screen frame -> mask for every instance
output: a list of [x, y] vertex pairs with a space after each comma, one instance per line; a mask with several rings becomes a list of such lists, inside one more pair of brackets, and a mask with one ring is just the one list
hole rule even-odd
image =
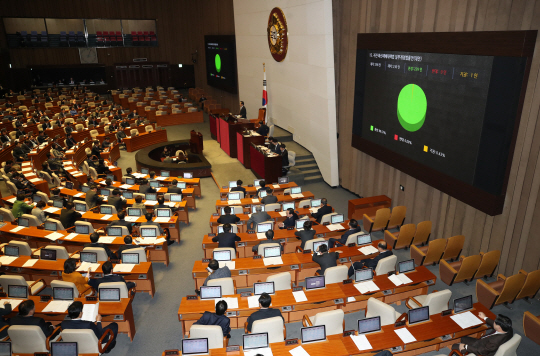
[[[306, 291], [309, 290], [311, 290], [322, 289], [326, 287], [326, 282], [324, 276], [324, 275], [320, 276], [316, 276], [308, 277], [305, 278], [306, 282]], [[316, 278], [320, 278], [322, 277], [323, 282], [323, 286], [311, 288], [308, 288], [307, 279]]]
[[[207, 85], [229, 92], [233, 94], [238, 94], [238, 73], [237, 64], [238, 62], [236, 52], [236, 39], [235, 35], [205, 35], [204, 37], [205, 63], [204, 62], [205, 67], [206, 79]], [[231, 44], [233, 48], [231, 49], [234, 54], [234, 80], [234, 85], [233, 87], [226, 85], [217, 85], [210, 83], [208, 74], [207, 63], [209, 59], [207, 44], [211, 42], [227, 42]]]
[[208, 354], [210, 349], [209, 346], [208, 338], [189, 338], [185, 339], [182, 339], [182, 355], [198, 355], [202, 353], [198, 351], [194, 352], [185, 352], [184, 349], [184, 342], [189, 342], [199, 340], [206, 340], [207, 345], [206, 346], [207, 351], [204, 353], [202, 354]]
[[[454, 314], [460, 313], [463, 312], [470, 310], [471, 310], [474, 308], [474, 304], [473, 300], [472, 295], [468, 295], [463, 297], [457, 298], [456, 297], [453, 301], [453, 308]], [[471, 306], [470, 308], [461, 310], [458, 312], [455, 311], [456, 307], [455, 306], [456, 301], [458, 301], [466, 298], [469, 298], [471, 301]]]
[[261, 347], [253, 348], [246, 348], [245, 345], [245, 337], [248, 336], [252, 336], [257, 335], [266, 334], [267, 342], [265, 347], [269, 347], [269, 343], [268, 332], [265, 332], [261, 333], [256, 333], [244, 334], [242, 340], [242, 344], [243, 350], [254, 350], [259, 348]]
[[223, 294], [221, 287], [222, 286], [201, 286], [200, 289], [200, 296], [201, 300], [211, 299], [215, 299], [214, 297], [204, 298], [203, 295], [203, 291], [202, 293], [203, 288], [215, 288], [219, 287], [220, 293], [220, 297], [216, 297], [218, 298], [222, 298]]
[[[99, 301], [110, 302], [117, 302], [121, 301], [121, 293], [120, 288], [102, 288], [98, 290], [99, 297]], [[102, 299], [101, 294], [101, 290], [113, 290], [113, 289], [118, 291], [118, 299], [110, 299], [106, 300]]]
[[[408, 310], [407, 319], [408, 326], [409, 325], [414, 325], [420, 323], [426, 322], [431, 320], [430, 317], [431, 316], [429, 312], [429, 306], [423, 306], [421, 307]], [[428, 318], [425, 320], [419, 320], [412, 323], [410, 321], [410, 314], [416, 310], [420, 310], [418, 309], [427, 309]]]
[[[301, 340], [302, 344], [306, 344], [323, 341], [327, 339], [326, 330], [326, 328], [324, 324], [322, 325], [315, 325], [301, 328]], [[319, 328], [322, 327], [324, 332], [324, 338], [320, 339], [313, 340], [309, 341], [304, 341], [304, 336], [303, 334], [304, 330], [315, 328]]]
[[[381, 319], [380, 321], [380, 316], [376, 316], [374, 317], [367, 318], [361, 319], [360, 318], [357, 322], [358, 333], [360, 336], [360, 334], [364, 335], [376, 332], [380, 332], [382, 330]], [[369, 320], [370, 319], [378, 319], [379, 321], [379, 326], [378, 330], [375, 330], [367, 332], [360, 332], [360, 322], [365, 320]]]
[[74, 344], [75, 346], [75, 354], [77, 355], [79, 354], [78, 347], [78, 343], [76, 342], [67, 342], [61, 341], [63, 342], [51, 342], [51, 356], [55, 356], [54, 349], [55, 349], [55, 345], [60, 344], [64, 344], [62, 345], [69, 344]]
[[[263, 293], [258, 294], [256, 292], [256, 285], [268, 284], [272, 284], [272, 293], [267, 293], [270, 295], [276, 294], [275, 293], [275, 284], [272, 280], [271, 282], [257, 282], [253, 283], [253, 294], [256, 295], [260, 295]], [[262, 292], [264, 293], [266, 292]]]

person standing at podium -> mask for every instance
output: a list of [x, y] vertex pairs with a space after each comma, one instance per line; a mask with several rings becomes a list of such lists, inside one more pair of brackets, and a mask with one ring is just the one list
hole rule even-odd
[[247, 118], [247, 114], [246, 109], [244, 105], [244, 102], [242, 101], [240, 101], [240, 110], [239, 117], [242, 118], [246, 119]]

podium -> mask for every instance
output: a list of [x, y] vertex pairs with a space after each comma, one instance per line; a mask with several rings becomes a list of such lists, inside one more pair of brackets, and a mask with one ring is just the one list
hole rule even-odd
[[228, 118], [222, 118], [218, 119], [219, 136], [219, 140], [220, 146], [230, 157], [235, 158], [237, 157], [237, 146], [236, 142], [237, 138], [237, 133], [242, 132], [245, 128], [250, 130], [254, 128], [254, 124], [249, 122], [243, 123], [235, 122], [233, 117], [229, 116]]
[[251, 168], [251, 153], [250, 148], [251, 144], [258, 145], [263, 145], [265, 140], [264, 136], [244, 136], [241, 132], [237, 132], [237, 157], [239, 161], [243, 164], [245, 168]]
[[267, 157], [255, 147], [252, 143], [249, 147], [250, 151], [251, 164], [251, 168], [255, 175], [260, 179], [265, 179], [265, 183], [278, 183], [278, 177], [280, 177], [282, 173], [282, 158], [280, 155], [273, 157]]

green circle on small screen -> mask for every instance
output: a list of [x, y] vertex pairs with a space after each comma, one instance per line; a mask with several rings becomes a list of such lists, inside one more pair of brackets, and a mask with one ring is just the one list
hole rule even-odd
[[218, 73], [221, 71], [221, 59], [219, 55], [220, 54], [216, 54], [215, 59], [215, 63], [216, 69]]
[[427, 108], [427, 100], [424, 91], [417, 85], [413, 84], [409, 84], [403, 87], [398, 97], [397, 114], [399, 121], [403, 128], [411, 132], [419, 130], [423, 125], [425, 121]]

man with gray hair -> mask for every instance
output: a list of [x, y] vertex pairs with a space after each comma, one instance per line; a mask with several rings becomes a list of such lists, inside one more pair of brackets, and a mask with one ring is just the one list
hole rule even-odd
[[266, 211], [262, 211], [262, 205], [257, 205], [256, 208], [256, 212], [252, 214], [248, 221], [247, 222], [247, 226], [248, 230], [254, 230], [257, 224], [260, 223], [271, 220], [270, 216]]

